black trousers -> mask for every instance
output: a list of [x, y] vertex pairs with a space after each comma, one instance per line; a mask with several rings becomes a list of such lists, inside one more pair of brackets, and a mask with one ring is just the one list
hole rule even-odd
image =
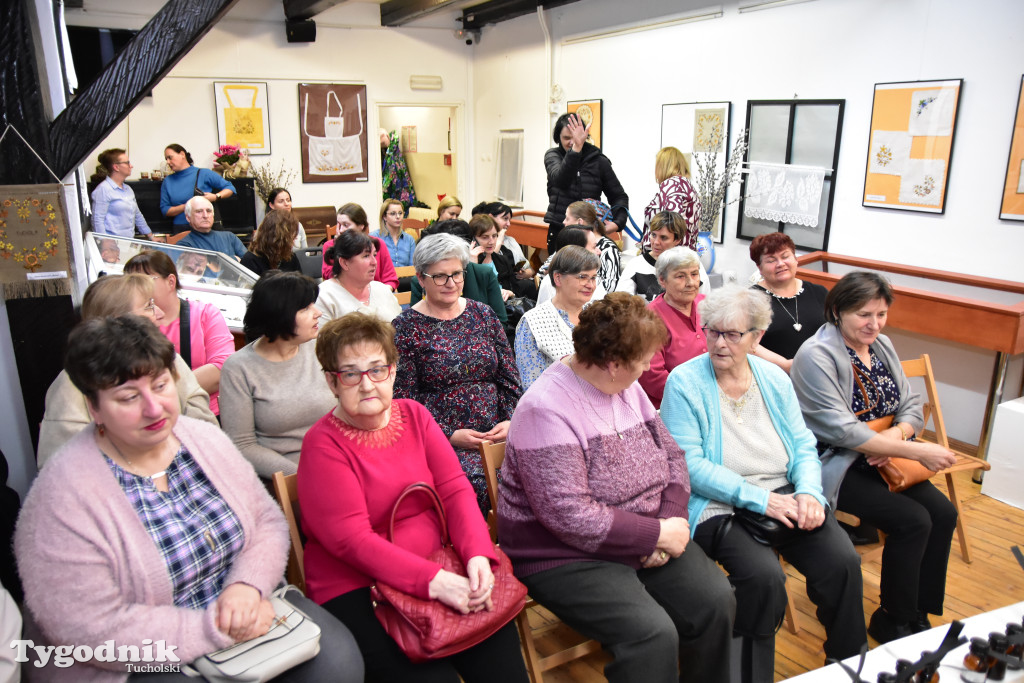
[[619, 563], [602, 561], [580, 561], [521, 577], [531, 596], [584, 636], [597, 640], [614, 658], [603, 672], [610, 683], [666, 683], [680, 681], [699, 683], [727, 683], [730, 679], [730, 650], [735, 601], [730, 587], [723, 574], [695, 543], [690, 543], [682, 555], [657, 568], [637, 570]]
[[[857, 654], [867, 639], [863, 611], [863, 583], [859, 557], [846, 533], [841, 530], [832, 514], [827, 514], [822, 527], [816, 532], [798, 536], [778, 548], [779, 553], [805, 576], [808, 596], [817, 607], [816, 613], [826, 632], [824, 648], [827, 657], [841, 659]], [[712, 552], [715, 536], [729, 515], [719, 515], [704, 521], [697, 526], [694, 539], [712, 558], [723, 565], [736, 592], [737, 609], [735, 627], [736, 634], [757, 639], [773, 639], [784, 617], [787, 602], [786, 575], [772, 549], [755, 541], [739, 523], [734, 523]], [[766, 672], [771, 681], [772, 667]]]
[[876, 469], [861, 461], [850, 467], [840, 486], [837, 502], [838, 509], [853, 514], [886, 533], [882, 562], [880, 604], [894, 620], [904, 622], [914, 620], [919, 612], [942, 615], [947, 568], [951, 541], [956, 526], [957, 512], [949, 499], [927, 481], [899, 493], [891, 493]]
[[547, 246], [548, 255], [553, 255], [555, 252], [554, 245], [555, 239], [559, 233], [565, 227], [564, 224], [559, 222], [559, 223], [548, 223]]
[[322, 606], [351, 630], [363, 656], [367, 681], [404, 683], [413, 681], [425, 683], [458, 683], [460, 676], [465, 683], [528, 683], [529, 679], [520, 649], [520, 643], [514, 621], [508, 624], [487, 640], [465, 651], [449, 657], [422, 663], [412, 663], [384, 629], [373, 613], [369, 587], [353, 590], [329, 601]]

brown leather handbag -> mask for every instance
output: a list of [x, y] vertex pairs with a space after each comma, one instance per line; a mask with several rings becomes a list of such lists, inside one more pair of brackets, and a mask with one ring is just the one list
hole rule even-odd
[[[888, 463], [875, 467], [887, 484], [891, 492], [898, 493], [929, 479], [934, 473], [916, 460], [899, 457], [889, 457]], [[858, 417], [874, 408], [877, 404], [880, 397], [880, 391], [870, 378], [853, 363], [854, 379], [867, 405], [870, 400], [865, 386], [861, 379], [862, 375], [874, 388], [875, 400], [865, 409], [856, 413]], [[867, 421], [863, 423], [876, 432], [881, 432], [891, 427], [894, 421], [894, 415], [890, 415]]]
[[[494, 547], [499, 563], [494, 573], [494, 586], [491, 597], [493, 605], [493, 611], [484, 610], [464, 615], [437, 600], [420, 598], [409, 595], [380, 581], [370, 587], [376, 618], [412, 662], [420, 662], [446, 657], [465, 650], [487, 639], [516, 617], [525, 605], [527, 588], [514, 577], [510, 560], [500, 548]], [[393, 507], [387, 539], [393, 543], [395, 516], [402, 501], [411, 493], [422, 492], [430, 496], [441, 522], [442, 547], [429, 555], [427, 559], [440, 565], [443, 569], [462, 576], [467, 575], [464, 565], [451, 545], [446, 515], [442, 501], [432, 486], [422, 481], [408, 486], [400, 495]]]

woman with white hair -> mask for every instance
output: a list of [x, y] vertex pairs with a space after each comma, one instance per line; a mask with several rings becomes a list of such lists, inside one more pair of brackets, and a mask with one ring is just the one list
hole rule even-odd
[[422, 238], [413, 255], [413, 263], [424, 298], [393, 320], [395, 339], [400, 359], [394, 389], [395, 397], [412, 399], [421, 403], [430, 411], [453, 447], [476, 492], [481, 509], [488, 509], [486, 485], [478, 449], [483, 440], [499, 441], [505, 439], [512, 414], [522, 392], [518, 370], [501, 322], [488, 306], [461, 296], [470, 257], [468, 244], [457, 236], [443, 233]]
[[772, 682], [774, 667], [774, 635], [782, 620], [786, 604], [785, 575], [772, 548], [806, 577], [807, 590], [826, 632], [824, 651], [827, 658], [841, 659], [857, 654], [866, 641], [859, 556], [827, 507], [822, 490], [816, 438], [806, 426], [790, 378], [780, 367], [752, 355], [771, 320], [771, 306], [765, 293], [737, 286], [729, 286], [713, 291], [699, 306], [710, 351], [674, 369], [666, 383], [661, 416], [675, 440], [685, 453], [692, 488], [688, 508], [694, 541], [725, 568], [737, 596], [734, 651], [740, 652], [743, 683]]
[[524, 392], [550, 364], [573, 353], [572, 329], [578, 324], [580, 313], [585, 305], [589, 303], [598, 285], [600, 262], [599, 257], [580, 246], [570, 245], [559, 250], [552, 260], [547, 277], [553, 283], [555, 295], [524, 314], [516, 329], [515, 344], [515, 354]]
[[697, 304], [705, 297], [700, 292], [701, 277], [699, 255], [687, 247], [674, 247], [661, 254], [655, 266], [658, 282], [664, 291], [647, 305], [661, 317], [668, 331], [668, 340], [652, 357], [649, 369], [640, 376], [639, 382], [656, 408], [660, 407], [666, 381], [670, 372], [677, 366], [707, 351], [707, 345]]

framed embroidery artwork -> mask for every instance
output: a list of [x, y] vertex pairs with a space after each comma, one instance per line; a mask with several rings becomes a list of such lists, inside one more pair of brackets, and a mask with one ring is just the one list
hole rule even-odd
[[960, 97], [963, 85], [963, 79], [882, 83], [875, 84], [862, 205], [943, 214]]
[[232, 145], [248, 150], [250, 155], [270, 155], [271, 149], [268, 97], [268, 87], [266, 82], [214, 82], [219, 145]]
[[368, 181], [368, 152], [366, 115], [367, 103], [365, 86], [349, 84], [300, 83], [298, 87], [299, 103], [299, 124], [302, 177], [304, 183], [323, 182]]
[[1024, 77], [1022, 77], [1019, 87], [1008, 161], [1000, 211], [1000, 218], [1006, 220], [1024, 221]]
[[567, 101], [567, 113], [576, 113], [584, 124], [591, 126], [587, 141], [599, 148], [602, 148], [603, 132], [603, 99], [590, 100]]
[[[689, 167], [691, 184], [701, 197], [702, 212], [707, 211], [707, 192], [702, 192], [703, 187], [700, 182], [703, 169], [709, 177], [720, 177], [726, 166], [730, 149], [731, 102], [725, 101], [662, 104], [661, 147], [674, 147], [683, 153]], [[727, 201], [724, 195], [720, 201], [709, 231], [714, 242], [723, 243], [723, 223]]]

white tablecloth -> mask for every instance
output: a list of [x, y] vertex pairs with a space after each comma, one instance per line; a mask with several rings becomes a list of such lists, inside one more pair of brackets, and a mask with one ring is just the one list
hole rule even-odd
[[[877, 680], [877, 674], [884, 671], [895, 672], [896, 659], [918, 660], [923, 651], [937, 649], [949, 628], [948, 624], [876, 647], [868, 653], [860, 677], [865, 681], [872, 683]], [[963, 620], [964, 628], [960, 635], [967, 638], [968, 642], [948, 653], [942, 661], [939, 671], [941, 681], [959, 682], [964, 657], [969, 649], [969, 639], [973, 637], [986, 637], [993, 631], [1004, 632], [1008, 622], [1020, 623], [1024, 612], [1024, 601]], [[836, 663], [785, 680], [801, 683], [840, 683], [851, 680], [849, 675]], [[1004, 682], [1024, 681], [1024, 671], [1008, 671]], [[856, 670], [859, 656], [843, 660], [851, 669]]]

